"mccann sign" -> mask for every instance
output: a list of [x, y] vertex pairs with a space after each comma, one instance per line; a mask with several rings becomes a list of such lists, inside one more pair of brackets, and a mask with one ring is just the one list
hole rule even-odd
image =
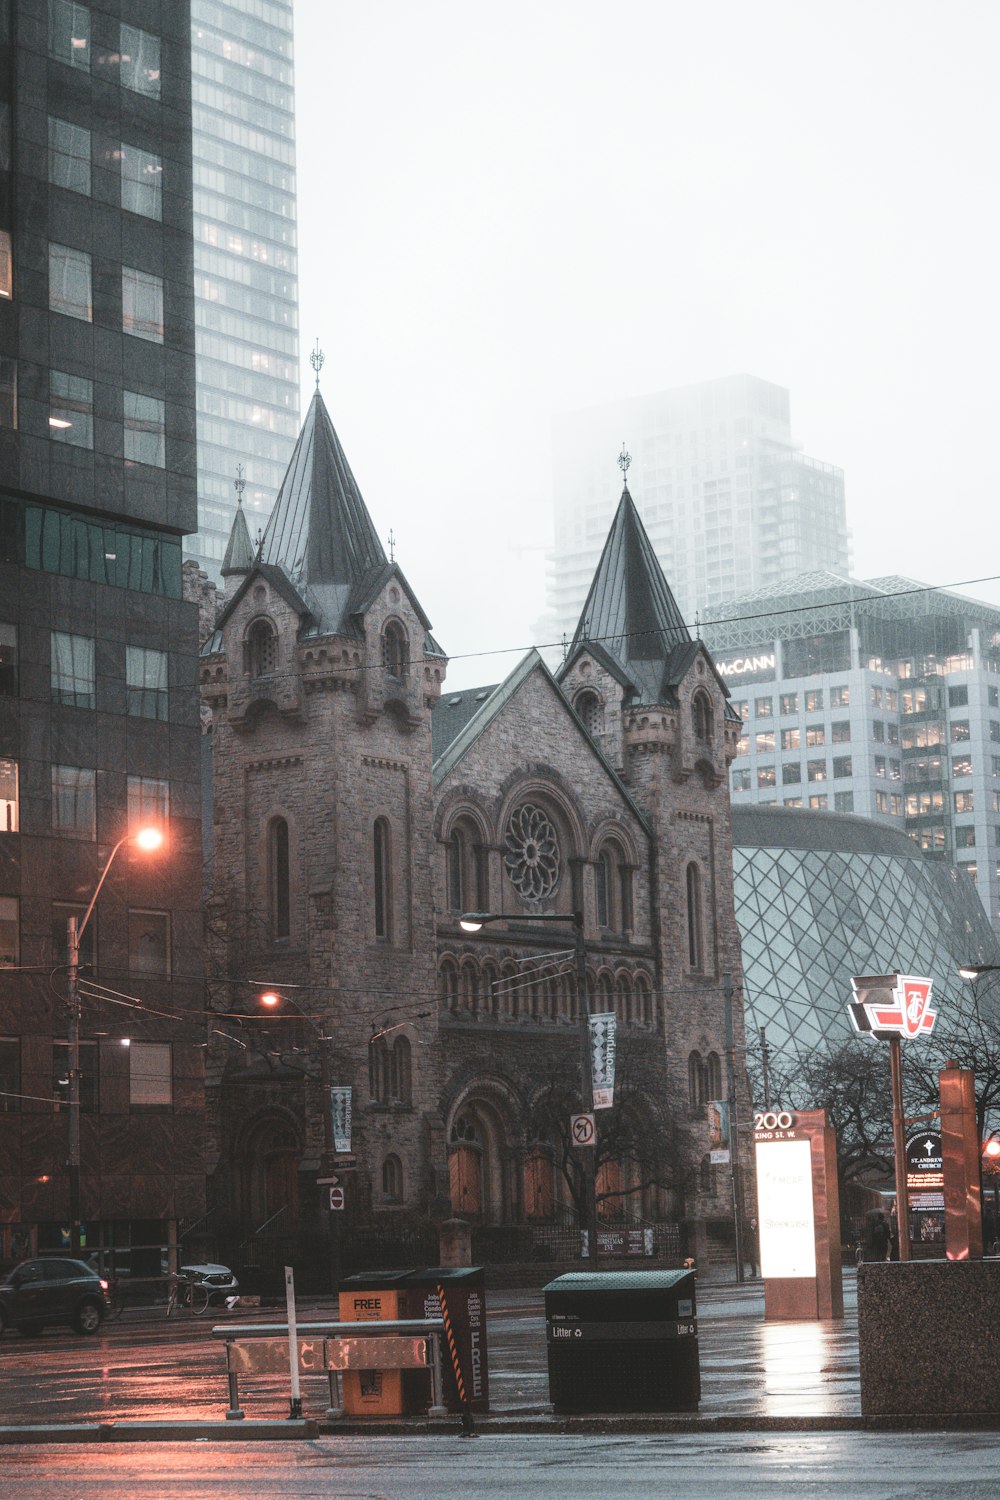
[[734, 679], [742, 682], [772, 680], [776, 675], [777, 656], [773, 645], [749, 648], [739, 654], [724, 660], [716, 660], [716, 669], [725, 680]]

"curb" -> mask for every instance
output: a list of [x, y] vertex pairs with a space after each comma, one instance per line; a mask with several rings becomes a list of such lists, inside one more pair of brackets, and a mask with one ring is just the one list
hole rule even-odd
[[321, 1435], [318, 1421], [306, 1420], [224, 1422], [212, 1421], [137, 1421], [114, 1423], [48, 1424], [33, 1426], [0, 1425], [0, 1446], [22, 1444], [113, 1442], [238, 1441], [272, 1441], [313, 1439]]
[[[480, 1415], [475, 1418], [476, 1433], [483, 1435], [676, 1435], [737, 1433], [912, 1432], [1000, 1431], [1000, 1412], [982, 1413], [933, 1413], [771, 1417], [649, 1413], [562, 1416], [547, 1414]], [[297, 1441], [342, 1436], [438, 1438], [465, 1436], [459, 1422], [416, 1417], [357, 1421], [277, 1420], [231, 1422], [207, 1421], [138, 1421], [114, 1423], [49, 1424], [0, 1427], [0, 1446], [37, 1444], [106, 1442], [253, 1441]]]

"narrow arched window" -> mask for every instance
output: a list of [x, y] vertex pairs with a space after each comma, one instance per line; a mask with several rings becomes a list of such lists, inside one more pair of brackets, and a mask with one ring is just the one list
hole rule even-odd
[[593, 736], [599, 735], [603, 729], [603, 710], [597, 693], [590, 689], [586, 689], [578, 693], [574, 701], [574, 706], [578, 715], [588, 732]]
[[446, 959], [441, 964], [439, 985], [440, 989], [440, 997], [443, 1003], [449, 1011], [454, 1012], [458, 1010], [458, 974], [456, 966], [452, 960]]
[[460, 829], [455, 829], [446, 847], [447, 874], [449, 909], [453, 912], [462, 912], [470, 909], [465, 901], [464, 878], [465, 849], [463, 836]]
[[692, 862], [687, 867], [686, 876], [688, 954], [689, 967], [693, 970], [701, 970], [703, 966], [703, 937], [701, 876], [697, 865]]
[[722, 1098], [722, 1080], [720, 1059], [717, 1053], [711, 1051], [706, 1060], [707, 1082], [707, 1098], [713, 1100], [718, 1100]]
[[376, 938], [388, 941], [391, 937], [391, 871], [389, 826], [386, 819], [378, 818], [374, 825], [373, 852], [374, 918]]
[[696, 738], [707, 742], [711, 741], [713, 733], [713, 711], [711, 701], [707, 693], [699, 691], [694, 694], [691, 707], [693, 727]]
[[290, 934], [290, 883], [289, 860], [289, 833], [287, 821], [281, 817], [271, 820], [268, 832], [268, 869], [270, 918], [272, 935], [275, 940], [287, 939]]
[[385, 625], [382, 636], [382, 663], [387, 673], [398, 680], [404, 679], [407, 675], [408, 661], [408, 638], [402, 626], [397, 621], [390, 621]]
[[383, 1198], [388, 1202], [403, 1202], [403, 1186], [402, 1165], [399, 1157], [394, 1154], [390, 1154], [384, 1159], [382, 1171], [382, 1184]]
[[393, 1044], [392, 1055], [392, 1095], [395, 1100], [404, 1105], [409, 1105], [412, 1100], [411, 1057], [411, 1044], [406, 1036], [398, 1036]]
[[710, 1155], [706, 1154], [702, 1159], [700, 1169], [700, 1181], [701, 1191], [707, 1195], [714, 1195], [716, 1191], [716, 1170], [711, 1161]]
[[607, 848], [600, 852], [595, 868], [597, 921], [600, 927], [607, 928], [612, 925], [613, 905], [613, 864], [611, 854]]
[[277, 635], [272, 623], [266, 619], [257, 619], [251, 626], [246, 639], [246, 669], [251, 677], [257, 678], [273, 673], [277, 665]]
[[688, 1061], [689, 1101], [691, 1109], [697, 1109], [707, 1102], [707, 1080], [705, 1063], [699, 1052], [695, 1050], [690, 1053]]

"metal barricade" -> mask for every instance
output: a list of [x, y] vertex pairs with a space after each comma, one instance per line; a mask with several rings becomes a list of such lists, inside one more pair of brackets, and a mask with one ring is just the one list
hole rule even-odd
[[[328, 1420], [343, 1416], [341, 1373], [350, 1370], [388, 1370], [427, 1369], [431, 1377], [431, 1403], [427, 1414], [433, 1418], [448, 1415], [443, 1400], [441, 1347], [444, 1325], [442, 1318], [347, 1323], [311, 1322], [297, 1324], [298, 1367], [300, 1375], [324, 1376], [329, 1382]], [[225, 1341], [229, 1399], [226, 1420], [239, 1420], [246, 1416], [238, 1401], [240, 1376], [281, 1374], [290, 1370], [288, 1324], [272, 1323], [216, 1326], [212, 1336]]]

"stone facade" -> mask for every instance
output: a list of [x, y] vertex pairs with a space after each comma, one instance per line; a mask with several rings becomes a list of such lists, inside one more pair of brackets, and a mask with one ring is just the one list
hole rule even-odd
[[[600, 1219], [630, 1225], [727, 1217], [730, 1182], [710, 1165], [706, 1100], [725, 1096], [724, 975], [739, 993], [739, 945], [733, 910], [728, 775], [738, 727], [727, 719], [725, 690], [698, 642], [675, 642], [661, 659], [662, 702], [644, 702], [625, 660], [581, 638], [557, 681], [534, 652], [499, 687], [441, 698], [447, 663], [399, 567], [376, 559], [345, 581], [316, 570], [307, 578], [276, 556], [277, 537], [294, 516], [343, 539], [353, 493], [320, 495], [298, 478], [280, 496], [261, 554], [240, 575], [202, 652], [202, 695], [212, 723], [214, 877], [208, 915], [219, 977], [210, 997], [225, 1035], [210, 1052], [212, 1188], [222, 1227], [279, 1217], [302, 1232], [323, 1225], [316, 1175], [329, 1154], [322, 1112], [323, 1083], [352, 1087], [355, 1169], [348, 1179], [347, 1223], [398, 1226], [456, 1214], [497, 1230], [578, 1224], [583, 1180], [566, 1140], [570, 1112], [579, 1106], [581, 1034], [573, 913], [582, 912], [588, 1009], [618, 1017], [616, 1108], [602, 1112], [597, 1188]], [[496, 919], [470, 935], [458, 922], [464, 910], [488, 912]], [[321, 407], [308, 418], [317, 445], [329, 421]], [[258, 1000], [265, 984], [282, 997], [267, 1015]], [[742, 1027], [736, 1003], [737, 1075], [742, 1078]], [[346, 469], [331, 426], [325, 440]]]

